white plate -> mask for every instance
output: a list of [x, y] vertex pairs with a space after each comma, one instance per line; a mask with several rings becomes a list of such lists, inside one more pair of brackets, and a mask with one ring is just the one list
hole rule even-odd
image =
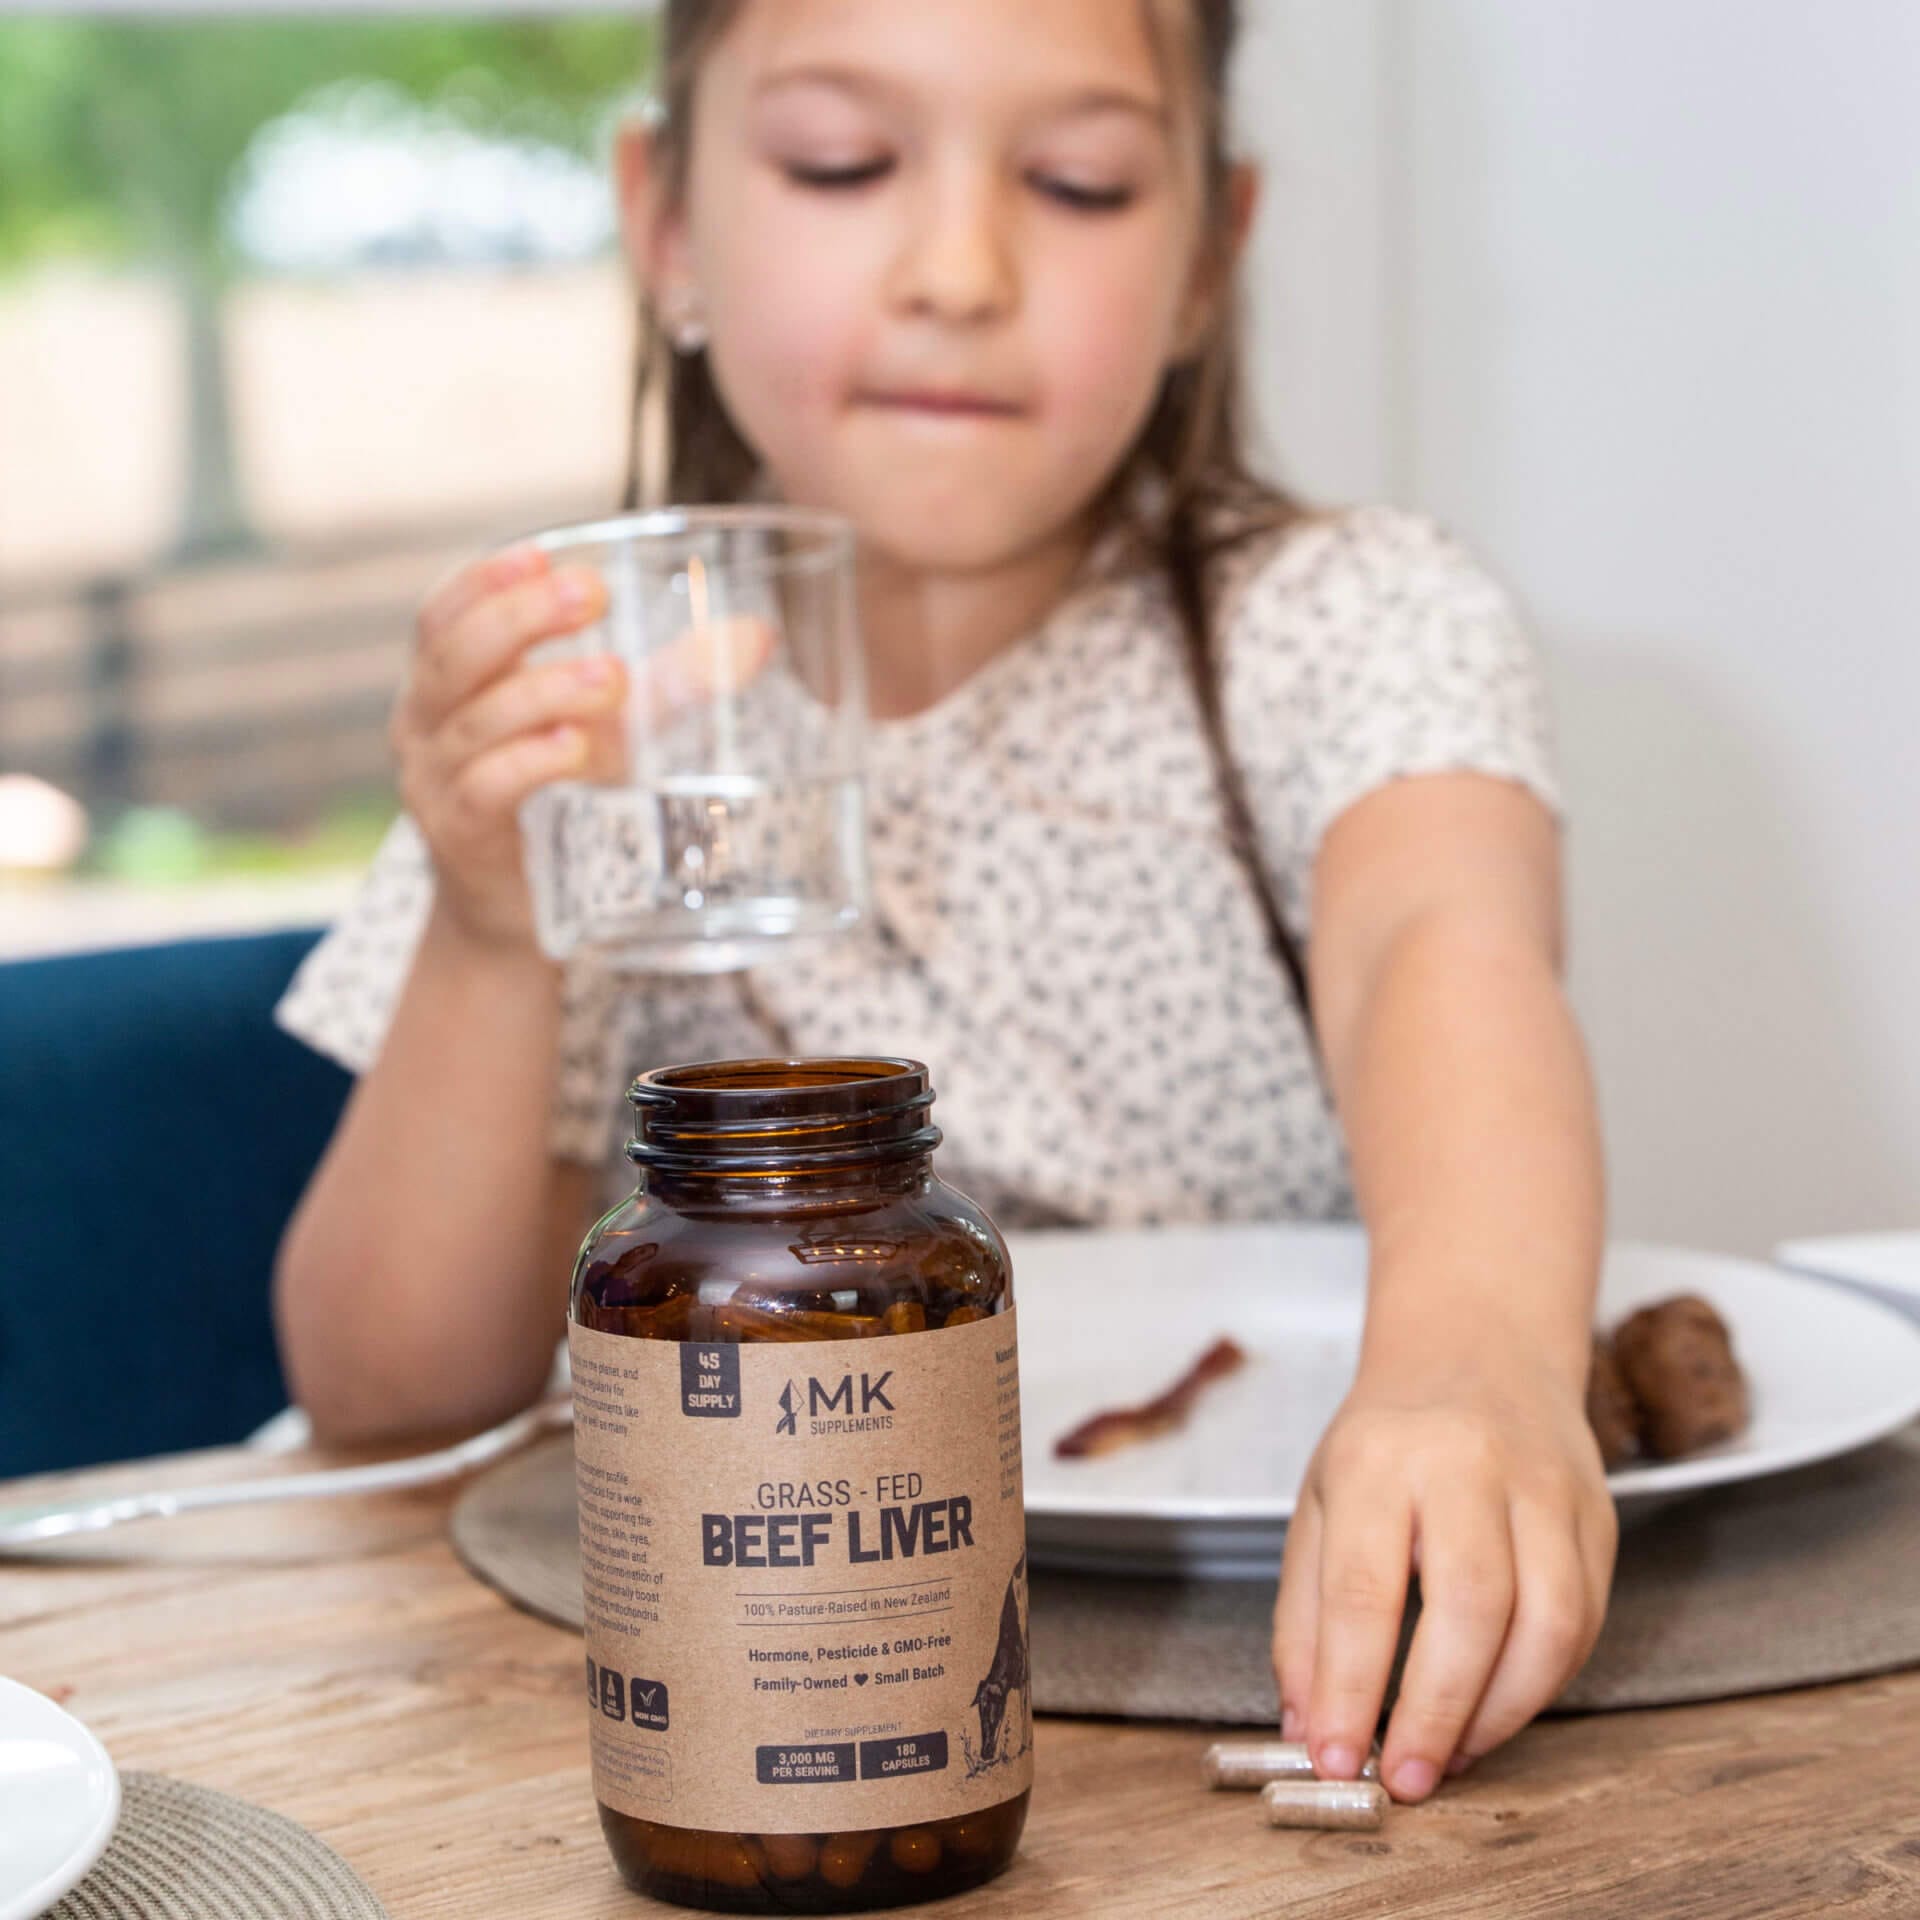
[[1778, 1263], [1797, 1271], [1858, 1287], [1910, 1318], [1920, 1319], [1920, 1233], [1888, 1233], [1799, 1240], [1782, 1243], [1774, 1253]]
[[32, 1920], [79, 1882], [101, 1856], [113, 1832], [120, 1810], [120, 1780], [100, 1742], [78, 1721], [36, 1691], [0, 1677], [0, 1920]]
[[[1244, 1226], [1091, 1233], [1036, 1233], [1011, 1237], [1021, 1324], [1023, 1424], [1029, 1543], [1036, 1564], [1116, 1572], [1182, 1572], [1204, 1577], [1273, 1577], [1299, 1478], [1352, 1376], [1363, 1314], [1366, 1242], [1357, 1228]], [[1866, 1445], [1920, 1416], [1920, 1329], [1859, 1295], [1742, 1260], [1626, 1245], [1608, 1254], [1598, 1315], [1608, 1325], [1644, 1302], [1688, 1291], [1705, 1296], [1725, 1318], [1752, 1388], [1753, 1422], [1742, 1439], [1682, 1461], [1633, 1467], [1609, 1477], [1616, 1498], [1631, 1503], [1782, 1471]], [[1186, 1428], [1163, 1439], [1095, 1460], [1057, 1461], [1052, 1442], [1092, 1412], [1153, 1396], [1221, 1334], [1230, 1334], [1250, 1353], [1250, 1365], [1206, 1390]]]

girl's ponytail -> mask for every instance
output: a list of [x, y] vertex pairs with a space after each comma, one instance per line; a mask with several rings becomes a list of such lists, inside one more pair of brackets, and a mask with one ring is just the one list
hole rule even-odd
[[1212, 588], [1222, 554], [1251, 536], [1277, 533], [1305, 516], [1297, 501], [1253, 473], [1248, 462], [1241, 374], [1243, 321], [1228, 265], [1233, 236], [1232, 159], [1228, 136], [1228, 84], [1239, 24], [1237, 0], [1147, 0], [1167, 56], [1185, 67], [1197, 128], [1202, 187], [1204, 268], [1217, 276], [1222, 288], [1213, 325], [1194, 358], [1170, 371], [1150, 420], [1110, 496], [1110, 512], [1134, 520], [1142, 548], [1162, 569], [1180, 625], [1202, 731], [1211, 751], [1228, 834], [1261, 907], [1272, 952], [1311, 1028], [1309, 980], [1300, 945], [1287, 925], [1268, 868], [1223, 711], [1224, 665], [1218, 657]]
[[1214, 554], [1191, 506], [1175, 503], [1168, 512], [1161, 533], [1161, 561], [1182, 630], [1196, 703], [1214, 766], [1230, 842], [1245, 871], [1262, 911], [1271, 952], [1288, 980], [1303, 1017], [1311, 1030], [1310, 984], [1300, 946], [1286, 922], [1265, 859], [1238, 760], [1233, 751], [1223, 712], [1223, 668], [1217, 657], [1210, 582]]

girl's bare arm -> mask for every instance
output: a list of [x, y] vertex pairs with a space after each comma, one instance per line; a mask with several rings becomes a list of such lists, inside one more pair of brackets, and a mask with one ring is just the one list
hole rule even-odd
[[290, 1387], [326, 1439], [362, 1440], [489, 1424], [533, 1400], [548, 1374], [563, 1324], [572, 1257], [590, 1222], [591, 1176], [550, 1158], [546, 1142], [559, 1013], [556, 971], [535, 950], [478, 946], [438, 911], [432, 916], [377, 1064], [362, 1079], [283, 1241], [275, 1276], [275, 1313]]
[[1318, 1035], [1347, 1135], [1371, 1248], [1367, 1322], [1356, 1382], [1311, 1465], [1288, 1543], [1276, 1629], [1276, 1669], [1287, 1718], [1330, 1772], [1350, 1777], [1366, 1754], [1393, 1660], [1411, 1572], [1418, 1569], [1425, 1604], [1385, 1743], [1381, 1777], [1398, 1798], [1423, 1799], [1447, 1768], [1486, 1753], [1548, 1704], [1590, 1650], [1604, 1613], [1615, 1539], [1614, 1514], [1584, 1412], [1584, 1381], [1602, 1232], [1602, 1180], [1597, 1123], [1583, 1048], [1561, 988], [1559, 836], [1544, 807], [1517, 787], [1475, 775], [1441, 775], [1398, 783], [1360, 802], [1332, 828], [1317, 867], [1312, 960]]
[[570, 1251], [587, 1227], [588, 1176], [556, 1167], [546, 1142], [560, 1024], [560, 972], [537, 948], [523, 864], [518, 808], [530, 792], [564, 774], [617, 778], [623, 765], [625, 675], [607, 659], [526, 663], [529, 648], [597, 617], [605, 590], [593, 573], [551, 569], [539, 550], [520, 546], [460, 570], [426, 601], [392, 730], [403, 800], [433, 855], [435, 902], [378, 1060], [363, 1078], [282, 1243], [275, 1276], [275, 1309], [284, 1365], [296, 1398], [327, 1438], [360, 1439], [487, 1423], [532, 1400], [547, 1374], [562, 1327]]
[[546, 1143], [560, 1025], [560, 973], [538, 950], [524, 868], [518, 809], [531, 791], [566, 775], [605, 782], [627, 777], [629, 720], [660, 727], [722, 683], [747, 680], [769, 659], [774, 637], [763, 621], [735, 621], [719, 646], [714, 630], [697, 626], [652, 656], [636, 682], [608, 655], [527, 662], [529, 648], [594, 621], [605, 606], [605, 584], [589, 570], [551, 568], [539, 549], [520, 546], [457, 572], [422, 607], [411, 669], [392, 724], [404, 802], [433, 854], [436, 903], [377, 1062], [362, 1080], [282, 1243], [274, 1288], [283, 1360], [297, 1399], [329, 1438], [365, 1438], [490, 1422], [529, 1402], [540, 1389], [562, 1330], [572, 1257], [590, 1222], [591, 1174], [553, 1162]]

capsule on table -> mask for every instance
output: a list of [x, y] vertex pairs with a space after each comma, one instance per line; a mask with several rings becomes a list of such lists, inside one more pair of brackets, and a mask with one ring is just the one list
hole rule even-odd
[[[1314, 1779], [1315, 1767], [1305, 1742], [1249, 1739], [1220, 1741], [1208, 1746], [1203, 1756], [1203, 1782], [1212, 1789], [1255, 1790], [1275, 1781]], [[1378, 1777], [1378, 1753], [1368, 1755], [1360, 1776], [1369, 1781]]]
[[1376, 1781], [1283, 1780], [1271, 1782], [1262, 1789], [1262, 1800], [1268, 1824], [1274, 1827], [1332, 1829], [1377, 1829], [1382, 1823], [1387, 1802], [1386, 1792]]
[[1255, 1790], [1275, 1781], [1313, 1778], [1314, 1768], [1307, 1746], [1301, 1742], [1273, 1740], [1238, 1740], [1216, 1742], [1206, 1747], [1202, 1761], [1203, 1782], [1212, 1789]]

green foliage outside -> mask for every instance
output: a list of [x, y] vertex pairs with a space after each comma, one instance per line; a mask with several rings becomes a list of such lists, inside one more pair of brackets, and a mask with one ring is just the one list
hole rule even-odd
[[531, 135], [586, 153], [598, 139], [609, 111], [645, 77], [651, 25], [637, 6], [626, 12], [531, 18], [281, 16], [219, 19], [0, 18], [0, 271], [64, 255], [157, 260], [209, 278], [221, 277], [220, 209], [235, 167], [256, 131], [323, 86], [347, 78], [381, 79], [425, 103], [450, 107], [476, 130]]
[[249, 537], [235, 472], [220, 309], [221, 291], [233, 271], [222, 236], [222, 212], [238, 165], [257, 131], [321, 90], [347, 80], [379, 81], [453, 115], [474, 132], [537, 138], [586, 153], [646, 71], [651, 26], [636, 6], [633, 11], [530, 18], [276, 16], [226, 19], [0, 18], [0, 274], [71, 254], [156, 265], [174, 280], [185, 316], [189, 451], [177, 552], [183, 557], [244, 547]]
[[173, 808], [142, 807], [127, 810], [91, 843], [76, 872], [76, 877], [165, 886], [244, 878], [267, 880], [335, 870], [361, 869], [367, 866], [397, 811], [396, 799], [388, 792], [370, 792], [338, 799], [310, 828], [295, 834], [212, 829]]
[[[383, 82], [477, 133], [540, 141], [594, 156], [617, 109], [636, 94], [650, 67], [652, 23], [637, 0], [628, 10], [531, 17], [273, 15], [223, 18], [0, 16], [0, 279], [68, 258], [159, 269], [175, 282], [187, 320], [188, 455], [179, 557], [245, 543], [245, 512], [236, 494], [218, 298], [238, 265], [226, 255], [221, 217], [238, 165], [258, 131], [324, 89], [355, 80]], [[285, 836], [214, 830], [172, 810], [137, 808], [105, 824], [80, 865], [80, 876], [161, 884], [365, 864], [396, 806], [391, 793], [343, 797], [305, 834]]]

